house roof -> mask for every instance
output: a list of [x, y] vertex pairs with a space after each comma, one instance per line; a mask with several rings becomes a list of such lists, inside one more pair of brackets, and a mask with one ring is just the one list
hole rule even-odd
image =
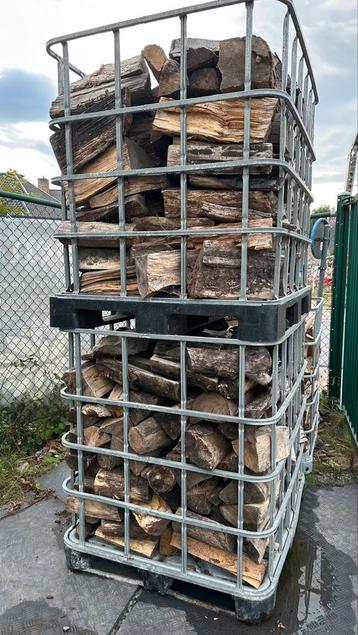
[[[14, 172], [0, 172], [0, 190], [5, 190], [22, 193], [31, 196], [44, 199], [49, 201], [49, 205], [43, 205], [22, 201], [18, 201], [10, 199], [5, 199], [7, 208], [14, 210], [14, 215], [20, 215], [34, 218], [53, 219], [61, 219], [61, 209], [51, 206], [51, 201], [58, 202], [59, 198], [52, 194], [48, 194], [28, 181], [23, 177]], [[52, 192], [60, 192], [60, 190], [52, 190]]]

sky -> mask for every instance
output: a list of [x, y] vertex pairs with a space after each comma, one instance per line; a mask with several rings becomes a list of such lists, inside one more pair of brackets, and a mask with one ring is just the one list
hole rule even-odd
[[[0, 25], [0, 171], [15, 169], [36, 185], [38, 177], [54, 178], [60, 173], [49, 143], [48, 112], [50, 104], [57, 94], [57, 64], [45, 51], [46, 40], [60, 35], [161, 11], [187, 6], [187, 0], [156, 0], [150, 3], [140, 0], [125, 1], [115, 0], [12, 0], [3, 10]], [[313, 183], [314, 207], [324, 204], [335, 206], [337, 195], [344, 190], [348, 154], [357, 130], [357, 0], [296, 0], [295, 5], [312, 63], [320, 98], [316, 113], [315, 144], [317, 159], [313, 169]], [[188, 36], [221, 39], [243, 35], [245, 27], [244, 5], [238, 5], [188, 17]], [[165, 21], [124, 30], [121, 42], [122, 59], [138, 54], [146, 43], [159, 43], [167, 50], [172, 39], [179, 36], [179, 19]], [[113, 61], [113, 34], [105, 34], [69, 43], [70, 61], [89, 74], [103, 63]], [[284, 6], [276, 0], [256, 0], [254, 17], [254, 33], [267, 39], [271, 49], [280, 54]], [[200, 4], [199, 0], [191, 0], [190, 4]]]

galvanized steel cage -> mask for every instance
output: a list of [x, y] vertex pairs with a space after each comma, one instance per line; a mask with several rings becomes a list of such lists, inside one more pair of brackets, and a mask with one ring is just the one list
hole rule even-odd
[[[86, 308], [81, 302], [78, 250], [78, 232], [74, 186], [81, 179], [112, 177], [117, 182], [119, 219], [117, 233], [109, 235], [119, 239], [121, 292], [111, 312], [125, 311], [126, 303], [134, 299], [127, 294], [126, 243], [130, 233], [126, 230], [124, 199], [124, 178], [165, 174], [180, 174], [180, 222], [176, 230], [153, 232], [130, 232], [131, 237], [177, 237], [180, 241], [181, 267], [180, 304], [194, 304], [187, 296], [187, 242], [190, 237], [237, 233], [241, 238], [240, 296], [230, 301], [236, 317], [251, 304], [265, 322], [263, 306], [288, 306], [289, 298], [307, 293], [307, 252], [309, 245], [309, 206], [312, 198], [310, 191], [312, 177], [314, 112], [318, 97], [309, 57], [292, 1], [279, 0], [286, 8], [282, 29], [282, 89], [251, 89], [251, 61], [254, 1], [246, 1], [245, 84], [243, 91], [187, 99], [186, 76], [187, 17], [192, 14], [242, 3], [246, 0], [216, 0], [207, 3], [117, 23], [53, 39], [47, 45], [48, 52], [58, 63], [59, 94], [64, 94], [64, 116], [51, 122], [51, 129], [64, 126], [66, 146], [66, 174], [53, 180], [63, 188], [62, 205], [63, 220], [70, 219], [70, 245], [64, 245], [65, 279], [66, 293], [57, 298], [66, 307], [66, 297]], [[262, 606], [261, 615], [273, 605], [278, 579], [295, 531], [304, 481], [303, 466], [304, 448], [301, 433], [305, 416], [306, 398], [302, 387], [304, 378], [304, 331], [305, 307], [300, 305], [291, 322], [283, 316], [280, 327], [267, 342], [256, 329], [253, 337], [272, 351], [272, 417], [265, 419], [249, 419], [245, 417], [245, 392], [244, 387], [245, 351], [256, 342], [245, 339], [205, 338], [205, 342], [239, 347], [240, 381], [238, 391], [238, 417], [215, 417], [238, 425], [239, 452], [237, 472], [209, 471], [210, 475], [237, 480], [238, 487], [238, 526], [217, 526], [187, 517], [186, 480], [187, 472], [206, 472], [186, 460], [185, 435], [188, 416], [198, 416], [210, 421], [215, 415], [188, 410], [186, 348], [190, 342], [203, 342], [202, 336], [156, 331], [154, 323], [150, 332], [138, 332], [117, 318], [116, 330], [110, 331], [122, 339], [123, 400], [117, 401], [85, 397], [82, 392], [81, 359], [84, 338], [90, 335], [91, 347], [99, 335], [109, 333], [105, 328], [76, 328], [63, 321], [62, 328], [69, 331], [70, 359], [76, 370], [76, 395], [63, 390], [63, 396], [77, 407], [77, 442], [72, 442], [68, 433], [63, 438], [64, 445], [78, 453], [78, 467], [64, 483], [64, 491], [80, 499], [80, 513], [65, 536], [65, 545], [73, 551], [123, 562], [147, 571], [188, 581], [231, 594], [236, 600]], [[228, 100], [237, 98], [245, 100], [242, 160], [205, 164], [205, 172], [234, 168], [242, 170], [242, 220], [240, 229], [209, 229], [198, 232], [187, 227], [187, 176], [203, 172], [203, 165], [187, 163], [187, 105]], [[180, 100], [127, 107], [122, 106], [120, 38], [122, 29], [175, 17], [179, 18], [181, 44], [180, 67]], [[250, 168], [269, 165], [276, 170], [279, 180], [277, 199], [276, 226], [258, 230], [273, 237], [275, 261], [272, 283], [272, 298], [258, 304], [247, 296], [248, 235], [254, 230], [249, 227]], [[129, 402], [127, 340], [133, 337], [175, 341], [180, 345], [180, 408]], [[104, 33], [112, 34], [114, 39], [115, 83], [115, 107], [111, 110], [71, 115], [70, 71], [84, 76], [69, 60], [69, 42]], [[180, 166], [123, 170], [123, 118], [126, 113], [136, 113], [172, 107], [180, 107]], [[181, 456], [179, 462], [133, 454], [128, 446], [128, 415], [131, 408], [179, 414], [181, 424]], [[71, 128], [73, 123], [99, 117], [116, 117], [117, 170], [105, 173], [78, 174], [73, 170]], [[134, 460], [173, 467], [181, 471], [181, 516], [155, 511], [130, 502], [130, 463]], [[181, 522], [181, 557], [177, 562], [147, 559], [130, 550], [130, 515], [133, 510]], [[219, 573], [208, 575], [188, 567], [187, 525], [224, 531], [237, 537], [237, 575], [230, 577]], [[91, 402], [123, 406], [124, 436], [123, 452], [84, 445], [81, 405]], [[251, 98], [277, 98], [280, 110], [280, 139], [277, 157], [259, 160], [250, 158], [250, 126]], [[85, 491], [83, 456], [88, 453], [117, 456], [123, 460], [125, 484], [123, 501], [102, 497]], [[101, 501], [124, 510], [125, 529], [123, 550], [85, 537], [85, 500]], [[254, 532], [243, 529], [244, 482], [269, 482], [270, 490], [270, 524], [263, 531]], [[245, 474], [244, 455], [245, 430], [253, 426], [267, 426], [271, 440], [271, 470], [263, 476]], [[253, 589], [243, 584], [243, 552], [244, 538], [265, 538], [268, 542], [268, 564], [265, 578], [258, 590]], [[287, 458], [276, 463], [277, 425], [288, 427], [291, 452]], [[205, 301], [217, 314], [228, 315], [227, 306], [216, 300]], [[105, 310], [112, 298], [101, 295], [86, 298]], [[147, 304], [160, 314], [167, 299], [152, 298]], [[60, 55], [53, 50], [59, 43], [63, 47]], [[74, 311], [74, 304], [67, 304], [68, 312]], [[279, 483], [277, 505], [275, 483]], [[247, 607], [239, 615], [244, 616]]]
[[311, 473], [313, 465], [313, 455], [317, 437], [320, 418], [319, 409], [320, 377], [320, 359], [321, 347], [322, 325], [322, 319], [324, 300], [323, 298], [314, 298], [312, 301], [311, 313], [314, 317], [312, 333], [312, 339], [307, 339], [305, 344], [307, 363], [304, 376], [304, 390], [306, 397], [306, 404], [307, 408], [305, 416], [303, 429], [307, 440], [307, 448], [304, 457], [304, 469], [306, 473]]
[[[65, 246], [66, 289], [78, 294], [80, 290], [80, 280], [78, 264], [78, 226], [76, 222], [75, 183], [82, 179], [111, 178], [117, 180], [119, 217], [118, 232], [105, 235], [119, 238], [121, 298], [127, 298], [126, 242], [129, 237], [176, 237], [180, 239], [181, 273], [180, 298], [187, 299], [187, 241], [192, 236], [217, 236], [237, 233], [241, 238], [240, 294], [233, 302], [246, 302], [250, 299], [247, 290], [248, 235], [253, 232], [271, 234], [274, 243], [275, 261], [272, 276], [272, 299], [283, 298], [307, 286], [307, 252], [309, 244], [309, 206], [312, 199], [310, 191], [312, 177], [314, 112], [318, 97], [309, 57], [293, 4], [290, 0], [278, 0], [288, 7], [283, 21], [281, 89], [251, 89], [251, 62], [254, 1], [246, 2], [245, 83], [243, 91], [192, 98], [187, 98], [186, 71], [186, 59], [187, 17], [192, 14], [237, 4], [243, 4], [244, 0], [217, 0], [212, 2], [117, 23], [52, 39], [47, 43], [47, 51], [58, 62], [59, 94], [64, 94], [64, 116], [52, 120], [50, 127], [54, 130], [64, 125], [66, 148], [66, 174], [52, 180], [68, 189], [68, 210], [63, 196], [63, 218], [71, 221], [71, 232], [64, 237], [71, 239], [71, 248]], [[242, 160], [205, 164], [205, 172], [237, 168], [242, 170], [242, 215], [241, 228], [195, 230], [187, 227], [187, 177], [204, 171], [202, 164], [187, 162], [187, 119], [186, 106], [233, 99], [245, 99]], [[120, 35], [125, 28], [178, 16], [180, 23], [181, 52], [180, 61], [180, 100], [127, 107], [122, 106]], [[114, 41], [115, 83], [115, 108], [108, 110], [71, 115], [70, 70], [83, 77], [83, 73], [69, 62], [69, 42], [104, 33], [113, 33]], [[123, 116], [127, 113], [145, 112], [174, 107], [180, 108], [180, 165], [127, 170], [123, 169]], [[127, 232], [126, 227], [124, 201], [124, 178], [163, 174], [180, 174], [180, 225], [176, 230], [152, 232], [144, 231]], [[117, 169], [111, 172], [79, 174], [74, 172], [72, 153], [71, 125], [79, 121], [115, 116], [116, 123]], [[251, 99], [265, 97], [278, 100], [280, 111], [280, 138], [278, 156], [272, 159], [250, 159], [250, 127]], [[279, 179], [276, 226], [256, 229], [249, 227], [249, 206], [250, 168], [268, 165], [276, 169]], [[62, 55], [54, 51], [55, 44], [62, 44]], [[290, 39], [290, 29], [295, 33]], [[91, 239], [97, 235], [91, 232]], [[72, 257], [71, 268], [69, 251]]]

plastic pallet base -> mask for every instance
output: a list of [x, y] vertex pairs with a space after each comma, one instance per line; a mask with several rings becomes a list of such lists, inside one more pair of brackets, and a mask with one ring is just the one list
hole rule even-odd
[[282, 338], [289, 327], [298, 323], [302, 315], [310, 311], [311, 289], [307, 288], [288, 296], [283, 300], [237, 303], [228, 301], [196, 300], [174, 300], [166, 298], [153, 298], [148, 300], [108, 296], [87, 296], [69, 293], [50, 297], [50, 326], [65, 330], [86, 329], [98, 327], [109, 323], [103, 319], [102, 311], [110, 311], [116, 315], [116, 322], [135, 318], [137, 333], [172, 335], [185, 334], [190, 329], [208, 319], [220, 318], [227, 316], [239, 319], [237, 338], [250, 342], [274, 342]]

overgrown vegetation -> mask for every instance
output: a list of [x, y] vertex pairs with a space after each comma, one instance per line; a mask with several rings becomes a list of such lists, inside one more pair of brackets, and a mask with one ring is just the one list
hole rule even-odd
[[352, 482], [358, 482], [358, 459], [357, 450], [344, 414], [328, 396], [326, 392], [322, 391], [320, 397], [320, 413], [322, 418], [320, 424], [315, 453], [314, 468], [312, 474], [308, 476], [307, 482], [314, 485], [342, 485]]
[[[23, 177], [15, 170], [9, 170], [1, 177], [0, 189], [6, 192], [24, 194], [21, 184]], [[0, 216], [12, 215], [13, 216], [24, 216], [24, 208], [21, 202], [4, 198], [0, 198]]]
[[37, 495], [39, 490], [36, 479], [50, 467], [59, 462], [62, 457], [62, 451], [58, 439], [65, 430], [67, 425], [66, 409], [59, 395], [59, 388], [54, 386], [50, 392], [44, 397], [37, 396], [33, 397], [25, 396], [8, 404], [0, 405], [0, 504], [5, 504], [10, 501], [14, 504], [25, 495], [29, 493], [33, 496]]

